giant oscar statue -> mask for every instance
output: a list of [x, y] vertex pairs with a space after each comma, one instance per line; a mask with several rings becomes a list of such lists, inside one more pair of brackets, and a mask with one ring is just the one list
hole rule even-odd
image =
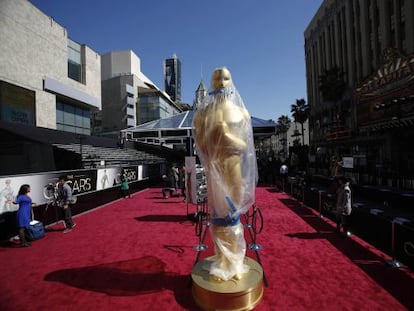
[[257, 180], [257, 166], [250, 115], [246, 109], [240, 96], [233, 84], [230, 72], [225, 68], [220, 68], [215, 70], [212, 76], [210, 92], [202, 104], [198, 107], [193, 120], [193, 129], [196, 149], [206, 173], [208, 196], [208, 204], [210, 209], [211, 219], [210, 230], [215, 249], [215, 254], [204, 268], [208, 270], [213, 282], [222, 283], [232, 279], [236, 281], [243, 279], [249, 272], [249, 264], [245, 262], [246, 244], [243, 225], [240, 220], [240, 216], [248, 211], [255, 199], [255, 188]]

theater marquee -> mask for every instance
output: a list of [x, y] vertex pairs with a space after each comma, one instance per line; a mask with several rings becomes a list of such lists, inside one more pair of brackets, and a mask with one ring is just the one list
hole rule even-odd
[[362, 83], [355, 91], [356, 99], [356, 109], [358, 126], [385, 126], [391, 123], [397, 126], [412, 124], [411, 120], [414, 119], [414, 54], [407, 56], [401, 55], [395, 49], [387, 48], [383, 54], [383, 64], [373, 75]]

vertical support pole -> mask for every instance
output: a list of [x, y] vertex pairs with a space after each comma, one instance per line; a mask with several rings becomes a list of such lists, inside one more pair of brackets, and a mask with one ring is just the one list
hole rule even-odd
[[305, 204], [305, 188], [302, 184], [302, 203]]
[[391, 267], [396, 268], [398, 268], [402, 265], [396, 260], [395, 247], [395, 220], [392, 220], [391, 225], [391, 252], [392, 260], [391, 260], [387, 262]]
[[319, 217], [322, 218], [323, 218], [322, 211], [322, 195], [320, 189], [318, 192], [318, 200], [319, 204], [318, 202], [319, 208]]
[[397, 217], [392, 220], [391, 225], [392, 225], [391, 230], [391, 250], [392, 260], [391, 260], [387, 262], [391, 267], [395, 268], [399, 268], [403, 266], [397, 259], [396, 256], [396, 230], [395, 225], [398, 224], [402, 225], [405, 223], [410, 222], [410, 220], [402, 217]]

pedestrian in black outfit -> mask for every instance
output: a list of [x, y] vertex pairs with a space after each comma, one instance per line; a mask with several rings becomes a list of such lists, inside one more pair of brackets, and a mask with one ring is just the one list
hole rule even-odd
[[66, 229], [62, 232], [66, 233], [71, 231], [76, 225], [73, 221], [72, 219], [72, 215], [71, 211], [70, 204], [72, 200], [72, 190], [68, 183], [66, 181], [66, 176], [63, 175], [59, 177], [58, 185], [58, 189], [57, 204], [63, 209], [64, 219]]
[[186, 179], [185, 174], [186, 176], [186, 170], [184, 165], [182, 166], [181, 167], [179, 173], [180, 186], [181, 190], [181, 194], [184, 198], [184, 201], [186, 201]]
[[351, 189], [348, 180], [343, 176], [336, 176], [335, 179], [338, 185], [337, 193], [336, 212], [337, 232], [341, 232], [345, 234], [350, 235], [348, 228], [349, 217], [352, 211]]

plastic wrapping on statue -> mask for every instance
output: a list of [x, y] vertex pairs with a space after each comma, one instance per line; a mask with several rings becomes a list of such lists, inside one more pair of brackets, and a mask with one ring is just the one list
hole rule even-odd
[[[246, 213], [255, 200], [255, 188], [257, 181], [257, 168], [252, 129], [250, 116], [238, 92], [231, 81], [225, 88], [215, 89], [211, 88], [208, 95], [198, 108], [195, 114], [193, 126], [197, 151], [206, 172], [210, 177], [208, 188], [215, 191], [208, 191], [208, 198], [209, 204], [213, 218], [223, 218], [228, 216], [229, 206], [228, 199], [230, 198], [236, 208], [235, 216]], [[219, 106], [227, 106], [223, 109]]]
[[257, 169], [251, 122], [251, 118], [231, 80], [230, 72], [225, 68], [220, 68], [213, 73], [211, 90], [205, 100], [198, 108], [194, 116], [193, 125], [193, 130], [196, 148], [207, 177], [207, 193], [212, 225], [210, 229], [215, 248], [214, 260], [209, 268], [211, 274], [222, 280], [228, 280], [233, 277], [238, 278], [250, 268], [243, 264], [246, 248], [243, 226], [240, 222], [240, 216], [246, 212], [255, 201], [255, 188], [257, 180]]
[[213, 275], [219, 279], [225, 281], [232, 279], [233, 277], [240, 278], [243, 274], [248, 272], [250, 267], [244, 264], [244, 258], [246, 251], [246, 242], [244, 238], [244, 228], [242, 223], [238, 223], [237, 225], [224, 227], [222, 226], [212, 226], [211, 231], [215, 249], [215, 255], [210, 266], [208, 267], [203, 267], [212, 275]]

